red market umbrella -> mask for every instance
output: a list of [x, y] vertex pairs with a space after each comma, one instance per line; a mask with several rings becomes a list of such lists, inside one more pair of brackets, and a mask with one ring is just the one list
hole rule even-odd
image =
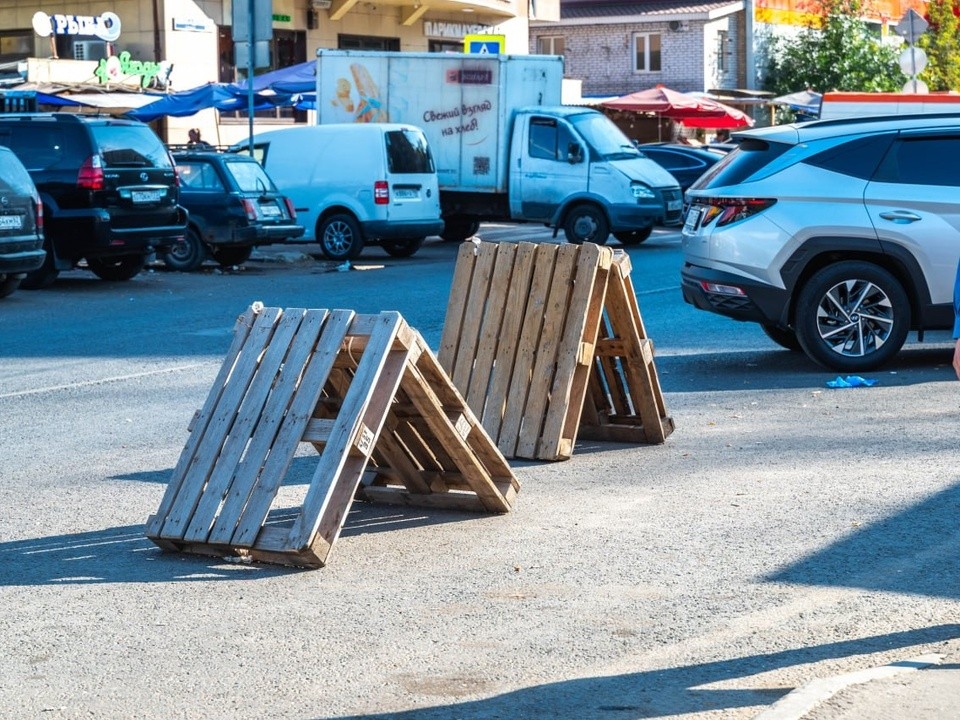
[[739, 128], [753, 125], [753, 120], [743, 112], [707, 97], [699, 97], [679, 92], [658, 84], [656, 87], [633, 93], [601, 103], [602, 106], [610, 109], [652, 113], [683, 123], [686, 127], [709, 128]]

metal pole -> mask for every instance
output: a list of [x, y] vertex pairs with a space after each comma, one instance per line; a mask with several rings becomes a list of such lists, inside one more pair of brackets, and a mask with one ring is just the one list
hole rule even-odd
[[249, 44], [247, 77], [248, 85], [248, 147], [250, 156], [253, 157], [254, 153], [253, 133], [254, 121], [254, 93], [253, 82], [255, 63], [255, 40], [254, 23], [255, 19], [254, 0], [249, 0], [248, 37]]

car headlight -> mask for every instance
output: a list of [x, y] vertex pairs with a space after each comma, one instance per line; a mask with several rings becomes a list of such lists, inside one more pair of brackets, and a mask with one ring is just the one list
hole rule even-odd
[[635, 199], [656, 199], [656, 194], [652, 189], [641, 183], [631, 183], [631, 191]]

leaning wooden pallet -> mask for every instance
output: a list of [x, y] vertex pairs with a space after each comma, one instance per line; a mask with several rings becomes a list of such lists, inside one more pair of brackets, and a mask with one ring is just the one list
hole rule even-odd
[[[206, 401], [197, 414], [158, 511], [147, 520], [146, 535], [163, 548], [221, 556], [238, 555], [269, 562], [314, 567], [325, 565], [355, 497], [389, 502], [489, 512], [509, 512], [520, 486], [512, 471], [418, 333], [409, 327], [399, 314], [357, 315], [351, 311], [256, 308], [239, 317], [233, 342]], [[319, 450], [316, 468], [303, 496], [294, 505], [284, 504], [282, 486], [298, 449], [305, 442]]]
[[586, 427], [591, 438], [662, 443], [673, 427], [665, 409], [652, 357], [652, 344], [646, 336], [629, 276], [630, 268], [628, 256], [591, 244], [569, 245], [466, 242], [460, 248], [438, 358], [505, 456], [556, 461], [570, 457], [579, 430]]

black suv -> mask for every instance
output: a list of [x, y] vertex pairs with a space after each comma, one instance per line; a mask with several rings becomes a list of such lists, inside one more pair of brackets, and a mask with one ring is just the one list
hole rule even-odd
[[280, 193], [260, 164], [249, 156], [218, 152], [210, 147], [185, 148], [174, 146], [172, 150], [181, 183], [181, 202], [190, 215], [186, 235], [159, 257], [173, 270], [188, 271], [196, 269], [208, 255], [222, 266], [239, 265], [249, 258], [253, 247], [281, 243], [304, 235], [304, 227], [296, 223], [296, 213], [292, 202]]
[[17, 157], [7, 148], [0, 146], [0, 297], [5, 297], [17, 289], [25, 273], [40, 268], [46, 255], [43, 249], [43, 212], [37, 191], [29, 175]]
[[107, 280], [128, 280], [139, 273], [149, 256], [170, 246], [185, 233], [187, 214], [178, 201], [178, 181], [170, 154], [152, 130], [140, 121], [62, 113], [0, 114], [0, 142], [15, 152], [29, 172], [39, 192], [43, 206], [47, 256], [42, 267], [26, 276], [21, 285], [33, 289], [50, 285], [60, 271], [70, 269], [83, 260], [98, 277]]

